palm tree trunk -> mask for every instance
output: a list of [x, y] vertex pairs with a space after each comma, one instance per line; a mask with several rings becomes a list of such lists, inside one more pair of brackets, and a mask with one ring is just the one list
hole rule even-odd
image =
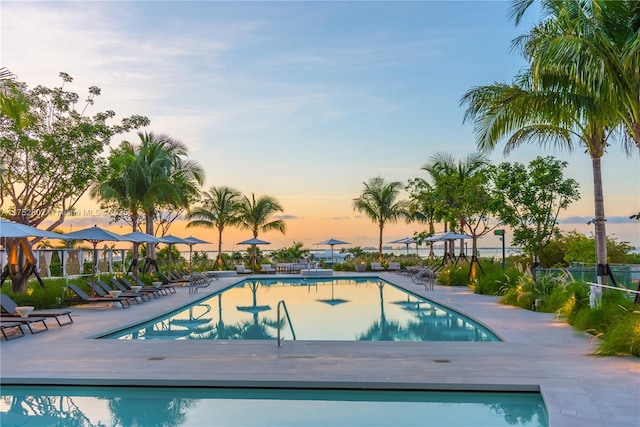
[[[150, 241], [147, 245], [147, 264], [146, 273], [152, 273], [157, 270], [156, 257], [156, 252], [155, 243], [150, 243]], [[154, 236], [154, 217], [153, 213], [147, 212], [145, 215], [145, 219], [146, 233]]]
[[595, 153], [592, 158], [594, 193], [595, 219], [595, 234], [596, 252], [597, 276], [602, 277], [602, 284], [607, 285], [608, 267], [607, 257], [605, 217], [605, 212], [603, 190], [601, 166], [601, 156]]
[[[131, 269], [135, 277], [137, 277], [139, 273], [138, 258], [139, 260], [139, 243], [133, 241], [132, 256], [132, 260]], [[136, 232], [138, 223], [138, 215], [134, 214], [132, 216], [132, 232]]]
[[381, 222], [379, 224], [379, 262], [382, 262], [383, 258], [382, 255], [383, 235], [384, 224], [385, 223]]
[[221, 257], [222, 249], [222, 238], [223, 228], [221, 227], [219, 228], [218, 229], [219, 233], [218, 254], [216, 262], [216, 265], [219, 270], [222, 270], [222, 255]]

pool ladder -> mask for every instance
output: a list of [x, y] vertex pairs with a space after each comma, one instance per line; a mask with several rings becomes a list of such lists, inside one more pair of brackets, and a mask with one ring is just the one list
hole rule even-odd
[[284, 300], [279, 300], [277, 307], [277, 348], [282, 346], [281, 340], [282, 342], [281, 335], [281, 313], [280, 308], [282, 305], [292, 334], [293, 340], [296, 340], [296, 337], [294, 329], [287, 309], [286, 304]]

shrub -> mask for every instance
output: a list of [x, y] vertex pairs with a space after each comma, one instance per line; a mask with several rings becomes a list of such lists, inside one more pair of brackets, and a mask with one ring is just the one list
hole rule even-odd
[[613, 355], [619, 355], [630, 354], [640, 358], [640, 311], [634, 311], [621, 318], [606, 332], [600, 336], [601, 340], [595, 354], [600, 356]]

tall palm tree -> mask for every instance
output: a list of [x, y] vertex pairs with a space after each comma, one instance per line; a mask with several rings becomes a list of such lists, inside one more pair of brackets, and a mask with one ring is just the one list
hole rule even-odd
[[[146, 189], [142, 202], [142, 208], [145, 214], [146, 234], [155, 235], [154, 220], [158, 209], [164, 206], [182, 207], [187, 208], [189, 203], [199, 192], [199, 188], [204, 179], [204, 172], [201, 166], [196, 162], [184, 159], [188, 152], [186, 145], [179, 141], [164, 135], [157, 135], [153, 133], [139, 132], [140, 144], [137, 157], [146, 177]], [[155, 245], [149, 244], [148, 251], [149, 266], [155, 266]]]
[[[636, 0], [608, 0], [572, 1], [541, 0], [543, 13], [551, 17], [543, 32], [536, 31], [515, 40], [514, 45], [521, 47], [539, 63], [536, 69], [550, 69], [561, 74], [579, 76], [581, 82], [588, 91], [605, 100], [616, 113], [619, 122], [625, 130], [623, 137], [634, 141], [636, 146], [640, 148], [640, 59], [640, 3]], [[532, 1], [512, 1], [510, 15], [519, 24]]]
[[387, 223], [394, 223], [401, 219], [410, 220], [411, 216], [408, 201], [398, 199], [403, 188], [402, 183], [397, 181], [387, 182], [379, 176], [370, 179], [368, 182], [363, 183], [364, 189], [360, 196], [352, 201], [354, 210], [364, 214], [368, 218], [377, 223], [379, 230], [379, 261], [382, 262], [382, 252], [383, 232], [384, 228]]
[[[262, 196], [256, 199], [255, 194], [252, 193], [250, 198], [246, 196], [242, 197], [238, 205], [238, 219], [237, 226], [242, 229], [250, 230], [254, 238], [258, 238], [259, 233], [275, 230], [285, 234], [286, 230], [286, 223], [281, 219], [272, 219], [275, 214], [281, 212], [285, 212], [280, 203], [274, 198], [270, 196]], [[252, 245], [252, 262], [255, 268], [257, 262], [256, 249], [256, 245]]]
[[240, 192], [232, 188], [223, 186], [219, 187], [212, 187], [209, 191], [203, 193], [202, 205], [193, 209], [188, 212], [186, 219], [191, 221], [187, 225], [187, 227], [194, 227], [217, 228], [219, 236], [218, 245], [218, 254], [216, 262], [217, 267], [221, 270], [222, 262], [222, 235], [226, 225], [234, 226], [237, 222], [238, 204], [241, 196]]
[[[543, 9], [551, 17], [537, 25], [527, 34], [514, 42], [517, 46], [521, 46], [526, 59], [530, 61], [530, 68], [519, 75], [513, 84], [498, 84], [473, 88], [464, 95], [461, 102], [467, 105], [465, 120], [473, 120], [478, 147], [486, 151], [493, 149], [502, 138], [506, 138], [505, 154], [524, 143], [532, 142], [564, 148], [570, 151], [581, 145], [591, 158], [593, 173], [597, 274], [603, 278], [612, 277], [607, 258], [604, 199], [601, 169], [601, 162], [609, 143], [610, 136], [625, 125], [621, 111], [625, 110], [623, 97], [638, 96], [638, 85], [622, 94], [620, 88], [613, 88], [617, 80], [612, 76], [590, 69], [598, 64], [606, 67], [621, 63], [628, 64], [616, 71], [633, 74], [627, 79], [634, 81], [638, 79], [638, 26], [635, 27], [635, 39], [630, 59], [619, 49], [610, 49], [613, 23], [604, 31], [605, 23], [601, 15], [592, 11], [612, 5], [596, 0], [589, 2], [553, 1], [542, 1]], [[530, 2], [514, 1], [514, 17], [519, 18]], [[599, 49], [611, 53], [609, 65], [592, 53]], [[632, 138], [622, 138], [622, 145], [627, 153], [632, 153]], [[565, 55], [578, 52], [574, 49], [583, 49], [582, 53], [569, 61]], [[628, 23], [622, 23], [620, 33], [628, 34], [630, 30]], [[629, 63], [637, 64], [635, 70], [627, 68]]]
[[[116, 220], [126, 216], [131, 225], [132, 232], [138, 231], [143, 212], [142, 206], [147, 186], [147, 180], [138, 155], [138, 147], [124, 140], [118, 147], [111, 152], [109, 159], [110, 173], [106, 178], [95, 183], [89, 190], [89, 196], [102, 202], [102, 207], [109, 209]], [[139, 243], [133, 242], [133, 249], [132, 266], [134, 274], [138, 274]]]

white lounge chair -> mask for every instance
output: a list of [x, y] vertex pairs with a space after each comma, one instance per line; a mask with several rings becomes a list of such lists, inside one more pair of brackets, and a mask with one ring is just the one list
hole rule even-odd
[[380, 262], [371, 262], [370, 267], [371, 271], [384, 271], [384, 268]]
[[276, 273], [276, 269], [270, 264], [261, 264], [260, 271], [262, 273]]
[[401, 268], [400, 262], [389, 262], [388, 269], [388, 271], [399, 271]]
[[237, 274], [249, 274], [253, 273], [252, 270], [251, 270], [247, 268], [243, 265], [236, 265], [235, 268]]

